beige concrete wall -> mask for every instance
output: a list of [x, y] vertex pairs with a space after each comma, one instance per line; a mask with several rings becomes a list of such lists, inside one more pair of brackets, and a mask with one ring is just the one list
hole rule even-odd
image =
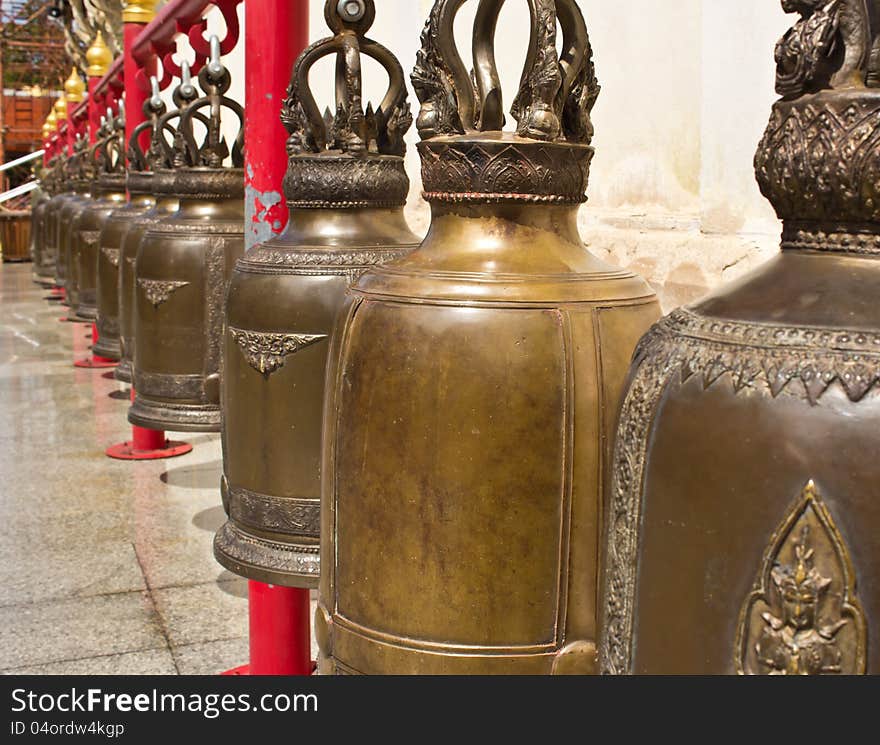
[[[773, 46], [792, 21], [773, 0], [579, 0], [590, 30], [602, 92], [594, 112], [596, 154], [589, 191], [590, 202], [581, 210], [582, 235], [594, 252], [643, 273], [659, 291], [666, 309], [693, 300], [725, 280], [738, 276], [777, 250], [779, 224], [755, 185], [752, 160], [773, 100]], [[391, 48], [409, 74], [432, 0], [377, 0], [377, 20], [369, 36]], [[527, 38], [526, 2], [511, 0], [505, 7], [499, 25], [497, 52], [508, 103], [513, 98]], [[407, 216], [416, 231], [424, 232], [430, 217], [422, 199], [414, 127], [409, 136], [408, 168], [413, 185]], [[313, 86], [323, 103], [332, 105], [332, 64], [328, 61], [315, 69]], [[466, 3], [455, 27], [465, 61], [469, 61], [468, 29], [477, 3]], [[323, 18], [324, 0], [310, 0], [310, 39], [316, 40], [328, 34]], [[385, 78], [370, 66], [365, 73], [366, 93], [375, 101], [383, 96]], [[243, 63], [237, 50], [227, 61], [240, 81]], [[418, 102], [411, 90], [410, 97], [415, 111]]]

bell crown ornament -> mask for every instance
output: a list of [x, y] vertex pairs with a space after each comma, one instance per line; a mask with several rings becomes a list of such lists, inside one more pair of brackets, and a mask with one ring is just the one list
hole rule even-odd
[[[199, 91], [192, 82], [189, 64], [185, 60], [181, 65], [181, 80], [172, 93], [172, 98], [175, 108], [168, 111], [161, 98], [158, 81], [151, 76], [151, 95], [144, 104], [144, 110], [150, 118], [139, 126], [140, 130], [136, 130], [137, 138], [133, 137], [129, 144], [130, 150], [129, 158], [134, 162], [142, 165], [144, 171], [167, 171], [174, 168], [182, 162], [175, 157], [177, 152], [183, 149], [182, 136], [177, 125], [180, 118], [189, 105], [199, 98]], [[150, 145], [145, 153], [140, 146], [140, 134], [145, 131], [150, 131]]]
[[[397, 58], [384, 46], [365, 36], [375, 20], [374, 0], [326, 0], [324, 18], [335, 35], [312, 44], [297, 58], [280, 118], [289, 134], [287, 145], [289, 164], [283, 188], [289, 204], [301, 208], [398, 207], [405, 204], [410, 185], [402, 163], [405, 152], [404, 137], [412, 123], [403, 70]], [[336, 54], [336, 90], [335, 113], [327, 109], [322, 115], [309, 84], [310, 71], [317, 61]], [[369, 102], [364, 106], [361, 66], [363, 56], [374, 59], [388, 74], [390, 84], [378, 107]]]
[[125, 167], [124, 152], [124, 139], [125, 127], [124, 108], [120, 105], [115, 114], [109, 106], [101, 119], [102, 124], [101, 131], [103, 135], [96, 144], [96, 158], [100, 175], [113, 175], [124, 174]]
[[[494, 51], [497, 20], [505, 0], [479, 0], [473, 31], [474, 70], [469, 74], [456, 47], [453, 30], [455, 17], [466, 0], [436, 0], [421, 36], [421, 46], [411, 78], [422, 107], [416, 124], [423, 141], [419, 146], [427, 201], [516, 202], [575, 204], [585, 202], [592, 148], [593, 127], [590, 114], [600, 91], [592, 59], [592, 50], [584, 18], [575, 0], [528, 0], [530, 19], [529, 45], [519, 88], [510, 108], [517, 125], [515, 133], [503, 132], [505, 121], [501, 84]], [[557, 24], [562, 30], [561, 46], [557, 37]]]
[[108, 106], [104, 119], [106, 123], [106, 133], [103, 139], [99, 144], [97, 156], [99, 185], [104, 191], [116, 193], [124, 192], [126, 188], [125, 131], [124, 102], [119, 102], [116, 113]]
[[[781, 0], [784, 11], [801, 16], [776, 46], [776, 90], [782, 97], [774, 106], [770, 122], [756, 153], [755, 164], [759, 187], [786, 225], [784, 243], [801, 245], [805, 240], [818, 244], [818, 240], [802, 235], [806, 224], [826, 223], [831, 233], [838, 233], [831, 223], [871, 223], [880, 221], [880, 137], [877, 132], [880, 121], [880, 18], [879, 0], [846, 0], [830, 3], [817, 0]], [[834, 239], [825, 248], [839, 247]]]
[[[232, 168], [242, 168], [244, 160], [244, 113], [242, 105], [225, 95], [229, 90], [232, 80], [230, 72], [221, 62], [219, 37], [211, 35], [209, 61], [200, 71], [198, 79], [204, 95], [191, 101], [181, 113], [178, 128], [179, 136], [175, 141], [174, 155], [176, 166], [222, 169], [227, 158], [231, 156]], [[230, 111], [237, 116], [239, 127], [232, 145], [231, 151], [221, 130], [223, 109]], [[187, 101], [194, 88], [189, 80], [184, 80], [179, 88], [180, 95]], [[199, 144], [196, 132], [195, 122], [200, 122], [206, 131], [203, 140]], [[208, 110], [206, 115], [201, 110]]]
[[[162, 131], [160, 122], [167, 111], [167, 107], [161, 97], [158, 81], [155, 76], [150, 76], [151, 94], [144, 102], [142, 109], [146, 119], [135, 127], [129, 140], [128, 155], [131, 170], [138, 172], [150, 172], [156, 169], [157, 164], [161, 164], [164, 154], [160, 140]], [[150, 143], [146, 153], [141, 145], [141, 138], [144, 132], [150, 132]], [[179, 95], [176, 88], [173, 94], [176, 100]]]

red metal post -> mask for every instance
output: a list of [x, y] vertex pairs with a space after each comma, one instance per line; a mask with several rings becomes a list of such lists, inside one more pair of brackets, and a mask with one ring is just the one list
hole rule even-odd
[[246, 157], [245, 171], [246, 201], [246, 239], [248, 248], [282, 232], [287, 225], [288, 211], [281, 187], [287, 164], [284, 154], [285, 131], [280, 121], [279, 114], [294, 63], [308, 42], [308, 0], [267, 0], [259, 3], [245, 3], [245, 89], [247, 117], [245, 125]]
[[[286, 133], [279, 119], [280, 109], [295, 60], [308, 43], [308, 0], [263, 0], [245, 3], [245, 52], [246, 160], [245, 165], [246, 205], [246, 239], [248, 248], [283, 231], [287, 222], [287, 209], [281, 187], [287, 164], [284, 145]], [[280, 587], [249, 581], [249, 616], [250, 664], [229, 673], [257, 675], [309, 675], [312, 671], [310, 640], [310, 598], [308, 589]]]
[[249, 580], [250, 663], [248, 673], [252, 675], [310, 675], [313, 667], [310, 652], [310, 610], [308, 590], [273, 586]]
[[101, 118], [104, 112], [101, 103], [101, 99], [97, 94], [96, 89], [101, 79], [100, 77], [88, 77], [88, 89], [89, 93], [87, 101], [88, 121], [87, 129], [89, 142], [91, 146], [96, 142]]

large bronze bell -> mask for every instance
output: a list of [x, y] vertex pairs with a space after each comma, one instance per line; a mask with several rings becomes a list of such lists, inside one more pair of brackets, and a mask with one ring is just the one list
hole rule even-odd
[[54, 258], [47, 248], [47, 214], [50, 202], [56, 191], [56, 169], [58, 162], [55, 158], [42, 172], [40, 176], [40, 186], [37, 194], [32, 203], [31, 216], [31, 251], [33, 266], [33, 278], [36, 283], [49, 287], [54, 284]]
[[528, 60], [512, 112], [518, 124], [516, 133], [503, 132], [504, 115], [494, 55], [494, 28], [504, 0], [486, 0], [478, 6], [473, 42], [475, 77], [472, 81], [455, 49], [452, 23], [464, 0], [437, 0], [429, 16], [412, 79], [422, 105], [418, 121], [425, 197], [433, 208], [431, 230], [419, 249], [389, 266], [369, 270], [355, 284], [335, 330], [328, 370], [322, 500], [322, 569], [316, 627], [321, 672], [385, 674], [558, 674], [595, 672], [602, 485], [626, 369], [637, 340], [660, 314], [657, 300], [644, 280], [592, 257], [579, 236], [576, 212], [585, 200], [593, 130], [590, 113], [598, 92], [586, 25], [575, 0], [532, 3]]
[[[215, 538], [215, 555], [220, 563], [237, 574], [266, 583], [298, 587], [316, 587], [319, 573], [318, 555], [323, 394], [329, 337], [350, 281], [368, 268], [405, 255], [419, 243], [402, 216], [409, 185], [404, 168], [404, 135], [412, 122], [401, 65], [387, 49], [364, 36], [376, 14], [372, 0], [357, 1], [343, 6], [328, 0], [325, 15], [336, 36], [313, 45], [296, 62], [282, 118], [290, 134], [285, 192], [292, 216], [286, 233], [252, 249], [238, 261], [229, 289], [224, 356], [224, 465], [223, 498], [229, 519]], [[319, 59], [336, 55], [336, 115], [322, 118], [309, 87], [309, 72]], [[362, 53], [378, 61], [387, 71], [391, 85], [377, 112], [363, 108], [360, 71]]]
[[[176, 164], [173, 192], [179, 199], [179, 210], [147, 228], [139, 247], [136, 264], [134, 388], [137, 395], [128, 415], [132, 424], [150, 429], [180, 431], [220, 431], [220, 377], [223, 316], [227, 286], [237, 258], [244, 252], [243, 131], [242, 127], [230, 151], [220, 131], [220, 111], [231, 110], [243, 124], [243, 111], [240, 104], [225, 96], [231, 81], [228, 70], [219, 62], [219, 42], [212, 36], [212, 57], [198, 75], [205, 96], [195, 101], [181, 114], [176, 141]], [[195, 124], [203, 119], [208, 128], [203, 145], [196, 142]], [[233, 167], [223, 167], [224, 160], [231, 154]]]
[[[129, 197], [127, 204], [111, 213], [107, 218], [101, 231], [99, 242], [97, 288], [98, 307], [97, 326], [99, 338], [94, 347], [95, 354], [114, 360], [122, 360], [120, 321], [120, 291], [124, 261], [122, 247], [133, 221], [141, 217], [154, 207], [156, 202], [151, 190], [152, 180], [150, 176], [144, 177], [145, 157], [139, 146], [139, 139], [144, 131], [154, 131], [159, 116], [165, 112], [165, 107], [158, 95], [158, 86], [154, 86], [154, 94], [143, 104], [147, 120], [135, 127], [129, 149], [129, 159], [133, 167], [124, 180]], [[131, 382], [130, 366], [115, 376], [124, 382]]]
[[[129, 384], [133, 383], [133, 365], [135, 342], [135, 305], [136, 283], [135, 270], [137, 253], [145, 232], [152, 226], [175, 213], [179, 207], [179, 201], [174, 191], [173, 151], [165, 138], [166, 133], [176, 131], [172, 123], [179, 120], [180, 114], [199, 94], [191, 83], [188, 64], [184, 61], [182, 65], [182, 83], [174, 89], [173, 98], [176, 108], [168, 113], [160, 96], [156, 79], [151, 77], [152, 95], [144, 104], [144, 112], [149, 118], [135, 129], [129, 144], [130, 169], [126, 180], [132, 203], [150, 200], [154, 205], [142, 213], [134, 216], [121, 240], [118, 294], [121, 358], [115, 372], [116, 379]], [[146, 153], [140, 147], [140, 136], [145, 131], [150, 131], [150, 145]]]
[[64, 255], [63, 264], [66, 270], [65, 288], [67, 302], [69, 306], [68, 320], [79, 322], [92, 322], [95, 318], [81, 314], [80, 286], [81, 280], [80, 274], [82, 267], [79, 257], [81, 250], [81, 238], [79, 225], [82, 215], [94, 204], [97, 191], [97, 151], [101, 144], [101, 140], [90, 146], [85, 138], [78, 134], [75, 147], [79, 150], [74, 184], [75, 196], [66, 202], [62, 208], [58, 222], [59, 228], [59, 253]]
[[[124, 120], [121, 113], [116, 115], [108, 108], [103, 134], [94, 149], [96, 174], [94, 197], [78, 216], [74, 218], [71, 243], [72, 251], [72, 266], [75, 266], [76, 294], [73, 310], [81, 318], [96, 322], [98, 313], [97, 302], [98, 269], [100, 261], [100, 236], [104, 225], [112, 212], [125, 204]], [[96, 348], [95, 354], [102, 354]]]
[[875, 456], [880, 448], [880, 186], [880, 45], [880, 3], [796, 4], [802, 16], [776, 47], [778, 101], [755, 159], [759, 185], [783, 221], [782, 253], [739, 281], [664, 319], [640, 342], [622, 412], [609, 499], [601, 665], [611, 673], [802, 675], [880, 673], [880, 463]]
[[56, 155], [53, 179], [54, 186], [53, 193], [45, 210], [44, 252], [53, 267], [51, 282], [55, 285], [62, 287], [66, 276], [66, 270], [60, 266], [63, 262], [59, 252], [60, 237], [59, 233], [60, 223], [60, 214], [65, 203], [76, 196], [73, 185], [71, 171], [73, 158], [64, 153]]
[[77, 286], [74, 268], [71, 261], [71, 249], [74, 219], [92, 200], [93, 163], [87, 140], [77, 133], [72, 156], [69, 158], [68, 179], [72, 192], [65, 196], [55, 214], [53, 229], [56, 249], [56, 284], [65, 288], [65, 301], [71, 308], [67, 316], [72, 320], [86, 320], [77, 319], [72, 307], [77, 301]]

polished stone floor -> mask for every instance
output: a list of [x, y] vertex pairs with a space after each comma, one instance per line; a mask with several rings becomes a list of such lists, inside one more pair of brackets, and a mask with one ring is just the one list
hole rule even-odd
[[224, 519], [218, 489], [221, 467], [220, 443], [217, 435], [195, 435], [184, 438], [195, 446], [192, 453], [173, 460], [131, 463], [105, 458], [105, 446], [129, 438], [125, 398], [110, 396], [121, 387], [98, 371], [74, 369], [72, 360], [87, 356], [89, 326], [59, 322], [63, 308], [44, 299], [48, 293], [31, 282], [31, 265], [3, 265], [0, 269], [0, 671], [11, 673], [61, 674], [214, 674], [247, 662], [247, 583], [222, 569], [212, 558], [211, 538]]

